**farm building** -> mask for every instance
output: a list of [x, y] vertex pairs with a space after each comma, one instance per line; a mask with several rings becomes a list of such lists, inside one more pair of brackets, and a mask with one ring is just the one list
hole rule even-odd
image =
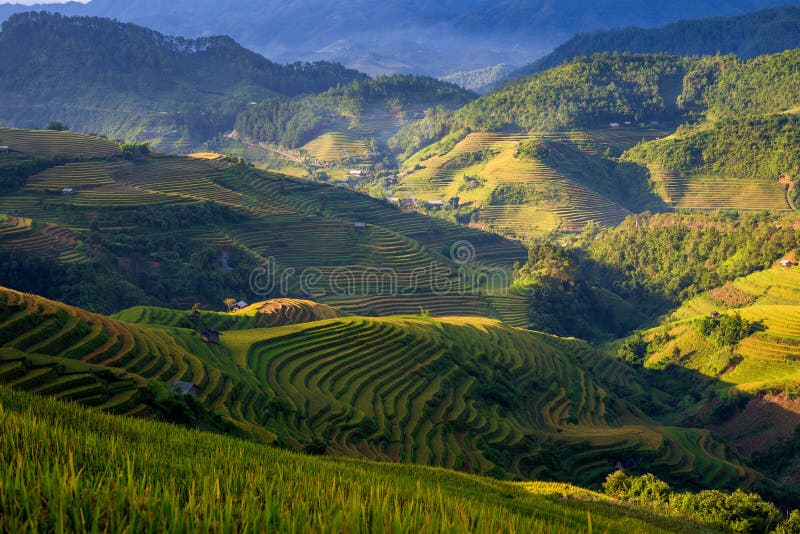
[[356, 169], [352, 169], [348, 171], [348, 175], [352, 177], [359, 177], [359, 178], [364, 176], [364, 171]]
[[445, 202], [440, 200], [433, 200], [429, 201], [426, 201], [425, 204], [428, 208], [440, 209], [445, 206]]
[[711, 312], [710, 317], [717, 319], [721, 317], [721, 314], [717, 311], [715, 310]]
[[201, 390], [198, 386], [190, 382], [178, 381], [173, 381], [170, 386], [171, 391], [177, 393], [181, 395], [189, 395], [193, 397], [197, 397], [200, 394]]
[[238, 301], [240, 302], [235, 303], [233, 307], [233, 311], [238, 311], [245, 308], [249, 306], [248, 302], [242, 301]]
[[394, 197], [387, 197], [386, 200], [387, 203], [394, 206], [400, 206], [401, 202], [400, 198]]
[[400, 202], [400, 206], [403, 208], [412, 208], [416, 206], [416, 199], [410, 198], [412, 199], [402, 199]]
[[209, 328], [204, 328], [201, 334], [201, 339], [207, 344], [219, 344], [220, 340], [220, 332], [216, 330]]
[[8, 154], [10, 149], [9, 148], [8, 146], [0, 146], [0, 154]]
[[61, 193], [63, 195], [72, 195], [76, 194], [76, 193], [73, 187], [62, 188]]
[[780, 261], [780, 265], [785, 268], [791, 267], [795, 264], [793, 262], [787, 259], [784, 259]]
[[367, 224], [363, 222], [356, 222], [354, 225], [355, 229], [358, 231], [366, 231], [367, 227]]

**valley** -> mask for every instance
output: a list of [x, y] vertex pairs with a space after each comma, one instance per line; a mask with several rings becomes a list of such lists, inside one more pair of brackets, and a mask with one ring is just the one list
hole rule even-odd
[[[179, 38], [117, 20], [39, 12], [12, 14], [0, 34], [0, 277], [0, 531], [282, 531], [771, 532], [800, 532], [800, 213], [800, 119], [797, 115], [800, 58], [791, 28], [798, 10], [788, 6], [755, 13], [678, 22], [660, 29], [625, 28], [580, 35], [523, 70], [467, 64], [450, 78], [478, 92], [426, 75], [387, 72], [372, 76], [330, 61], [277, 64], [227, 37]], [[486, 20], [518, 9], [503, 5], [487, 11]], [[719, 48], [710, 51], [702, 33], [719, 36]]]

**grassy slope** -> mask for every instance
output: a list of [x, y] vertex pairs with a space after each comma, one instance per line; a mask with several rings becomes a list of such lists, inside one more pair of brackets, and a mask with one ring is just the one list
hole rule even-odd
[[[579, 342], [507, 327], [498, 322], [474, 318], [429, 319], [412, 317], [379, 319], [349, 318], [267, 329], [236, 330], [223, 333], [221, 346], [206, 346], [192, 330], [167, 327], [144, 327], [112, 320], [6, 289], [0, 332], [3, 343], [0, 381], [13, 387], [76, 400], [123, 414], [148, 415], [152, 410], [144, 391], [147, 380], [168, 385], [174, 380], [193, 381], [199, 388], [197, 400], [260, 441], [278, 441], [298, 449], [316, 443], [336, 455], [439, 466], [501, 477], [553, 479], [598, 484], [621, 457], [635, 456], [641, 465], [676, 483], [696, 487], [766, 486], [761, 476], [743, 466], [708, 432], [659, 426], [640, 412], [636, 405], [656, 402], [632, 370]], [[125, 387], [109, 385], [83, 364], [104, 365]]]
[[489, 531], [550, 532], [646, 532], [693, 531], [692, 523], [622, 506], [592, 492], [557, 484], [513, 484], [440, 470], [301, 456], [254, 444], [150, 422], [106, 416], [79, 407], [0, 388], [0, 529], [19, 533], [46, 530], [136, 530], [146, 525], [161, 532], [183, 532], [201, 529], [249, 531], [268, 527], [280, 531], [314, 532], [324, 530], [416, 532]]

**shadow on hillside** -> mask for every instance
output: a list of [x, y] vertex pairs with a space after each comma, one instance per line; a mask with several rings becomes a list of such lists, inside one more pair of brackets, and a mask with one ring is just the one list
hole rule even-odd
[[[745, 465], [753, 467], [771, 480], [756, 484], [751, 488], [782, 507], [796, 508], [800, 503], [800, 486], [796, 482], [800, 477], [800, 469], [796, 462], [800, 457], [800, 433], [795, 432], [800, 420], [800, 414], [788, 410], [779, 404], [766, 402], [763, 396], [737, 391], [734, 384], [675, 364], [670, 364], [662, 369], [652, 369], [637, 367], [637, 372], [651, 389], [653, 403], [640, 406], [646, 414], [665, 425], [709, 430], [729, 447], [733, 457]], [[752, 447], [745, 447], [740, 437], [751, 439], [768, 430], [770, 439], [761, 440], [762, 450], [754, 451]], [[760, 421], [753, 421], [751, 414], [754, 406], [759, 407]], [[737, 428], [735, 433], [727, 431], [733, 426]], [[719, 434], [720, 430], [725, 430], [725, 436]]]
[[652, 192], [650, 187], [651, 179], [649, 170], [637, 164], [628, 162], [619, 162], [606, 157], [599, 153], [585, 151], [571, 142], [547, 141], [545, 145], [543, 160], [546, 164], [559, 173], [604, 195], [634, 213], [646, 211], [670, 211], [669, 206], [658, 196]]

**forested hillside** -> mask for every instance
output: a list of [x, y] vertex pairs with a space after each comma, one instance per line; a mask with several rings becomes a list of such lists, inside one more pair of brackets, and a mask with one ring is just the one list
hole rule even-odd
[[30, 127], [43, 126], [53, 120], [62, 120], [73, 128], [123, 138], [139, 135], [141, 139], [161, 141], [172, 140], [173, 148], [196, 144], [231, 128], [237, 114], [250, 102], [274, 96], [291, 96], [324, 91], [331, 87], [366, 78], [361, 74], [332, 63], [278, 65], [246, 49], [227, 37], [211, 37], [194, 40], [167, 36], [142, 27], [99, 18], [70, 18], [42, 13], [27, 13], [14, 16], [4, 23], [0, 35], [0, 46], [4, 51], [0, 59], [0, 119], [3, 123]]
[[598, 31], [579, 35], [569, 40], [544, 57], [509, 74], [507, 79], [514, 79], [552, 68], [580, 56], [588, 56], [601, 52], [666, 53], [685, 56], [723, 54], [734, 54], [742, 58], [752, 58], [760, 55], [781, 52], [788, 49], [800, 47], [800, 6], [783, 6], [734, 17], [715, 17], [680, 21], [658, 29], [642, 28], [624, 28]]
[[599, 54], [588, 58], [582, 58], [509, 85], [496, 92], [484, 96], [453, 113], [430, 113], [422, 121], [410, 125], [399, 132], [392, 141], [399, 152], [409, 154], [445, 134], [470, 130], [481, 131], [498, 131], [506, 129], [533, 131], [594, 127], [612, 122], [677, 120], [683, 115], [677, 104], [677, 98], [682, 90], [683, 78], [694, 63], [692, 59], [660, 55]]
[[[251, 140], [265, 142], [290, 148], [299, 148], [327, 128], [335, 128], [339, 122], [355, 122], [357, 127], [369, 122], [371, 116], [383, 117], [384, 125], [376, 124], [372, 134], [380, 136], [381, 125], [392, 133], [406, 121], [414, 119], [429, 107], [440, 106], [453, 109], [463, 106], [473, 98], [472, 94], [454, 85], [426, 77], [395, 75], [355, 81], [351, 84], [338, 86], [318, 95], [313, 95], [297, 100], [273, 98], [245, 110], [236, 119], [236, 129], [239, 134]], [[392, 122], [399, 125], [392, 129]], [[381, 122], [373, 118], [372, 123]]]

